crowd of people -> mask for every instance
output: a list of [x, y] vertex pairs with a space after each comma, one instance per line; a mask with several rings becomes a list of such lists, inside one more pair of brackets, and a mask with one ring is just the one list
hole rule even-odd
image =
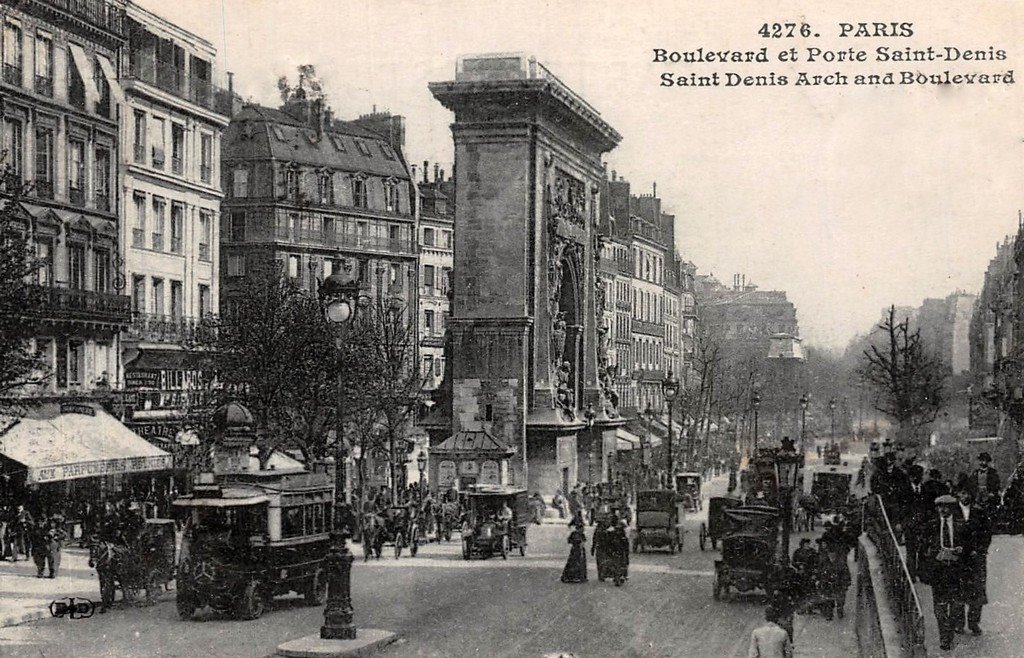
[[[629, 543], [626, 518], [622, 516], [622, 510], [617, 509], [593, 521], [595, 527], [592, 537], [590, 554], [595, 558], [599, 581], [612, 580], [616, 586], [620, 586], [628, 580], [629, 555]], [[586, 524], [581, 510], [570, 521], [570, 534], [567, 541], [571, 548], [569, 556], [561, 576], [561, 583], [583, 583], [588, 581], [588, 572], [586, 542]]]

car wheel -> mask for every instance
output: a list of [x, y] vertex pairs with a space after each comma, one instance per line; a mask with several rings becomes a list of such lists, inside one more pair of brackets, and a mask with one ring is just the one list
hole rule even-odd
[[501, 537], [500, 548], [500, 552], [503, 560], [507, 560], [509, 549], [509, 540], [506, 534]]
[[524, 540], [523, 542], [519, 543], [518, 547], [519, 549], [519, 553], [521, 557], [524, 557], [526, 552], [526, 545]]
[[410, 546], [410, 553], [411, 557], [416, 557], [418, 551], [418, 547], [419, 543], [418, 539], [414, 538]]
[[318, 606], [322, 605], [326, 602], [328, 590], [328, 584], [323, 569], [318, 568], [310, 580], [304, 593], [304, 600], [307, 605], [312, 606]]
[[238, 609], [238, 614], [241, 619], [248, 620], [254, 620], [260, 618], [265, 611], [266, 607], [266, 602], [264, 594], [258, 581], [254, 580], [250, 580], [247, 584], [239, 602]]
[[395, 558], [399, 560], [404, 541], [404, 537], [402, 533], [398, 533], [395, 538], [394, 548]]

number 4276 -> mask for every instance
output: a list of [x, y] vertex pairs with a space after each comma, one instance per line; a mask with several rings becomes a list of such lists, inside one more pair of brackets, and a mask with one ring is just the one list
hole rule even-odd
[[812, 30], [810, 25], [805, 23], [764, 23], [757, 33], [764, 38], [792, 38], [798, 36], [807, 38], [812, 36]]

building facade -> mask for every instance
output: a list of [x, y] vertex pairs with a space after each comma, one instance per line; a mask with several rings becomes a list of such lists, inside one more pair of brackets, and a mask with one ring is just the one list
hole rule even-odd
[[119, 239], [117, 163], [120, 156], [117, 119], [119, 88], [116, 69], [126, 34], [125, 3], [96, 0], [88, 3], [0, 2], [3, 60], [0, 100], [2, 147], [9, 172], [0, 195], [16, 202], [23, 226], [41, 263], [34, 283], [41, 287], [46, 301], [38, 316], [38, 330], [32, 346], [50, 377], [25, 395], [31, 396], [82, 395], [108, 391], [120, 381], [122, 369], [120, 334], [130, 321], [130, 299], [125, 293]]
[[216, 110], [216, 52], [211, 43], [130, 2], [126, 22], [128, 39], [121, 65], [125, 104], [121, 113], [122, 173], [121, 215], [125, 220], [121, 231], [122, 251], [125, 255], [125, 274], [132, 302], [133, 322], [124, 336], [125, 388], [129, 395], [133, 429], [150, 438], [172, 439], [200, 413], [206, 413], [208, 373], [203, 373], [191, 347], [206, 341], [202, 321], [215, 313], [219, 303], [219, 236], [222, 193], [219, 166], [222, 133], [229, 118]]
[[423, 177], [417, 185], [419, 202], [418, 250], [419, 254], [419, 332], [421, 368], [425, 391], [432, 392], [438, 389], [444, 376], [446, 361], [444, 350], [445, 336], [451, 309], [451, 280], [453, 264], [454, 217], [454, 182], [450, 179], [446, 180], [443, 171], [435, 163], [431, 179], [428, 162], [423, 162]]

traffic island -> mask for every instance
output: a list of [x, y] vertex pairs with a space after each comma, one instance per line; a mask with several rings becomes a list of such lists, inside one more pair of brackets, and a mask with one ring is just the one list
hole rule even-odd
[[378, 629], [359, 628], [357, 639], [348, 640], [322, 639], [319, 634], [314, 634], [284, 643], [278, 646], [276, 655], [294, 658], [356, 657], [369, 655], [398, 640], [398, 636], [394, 632]]

